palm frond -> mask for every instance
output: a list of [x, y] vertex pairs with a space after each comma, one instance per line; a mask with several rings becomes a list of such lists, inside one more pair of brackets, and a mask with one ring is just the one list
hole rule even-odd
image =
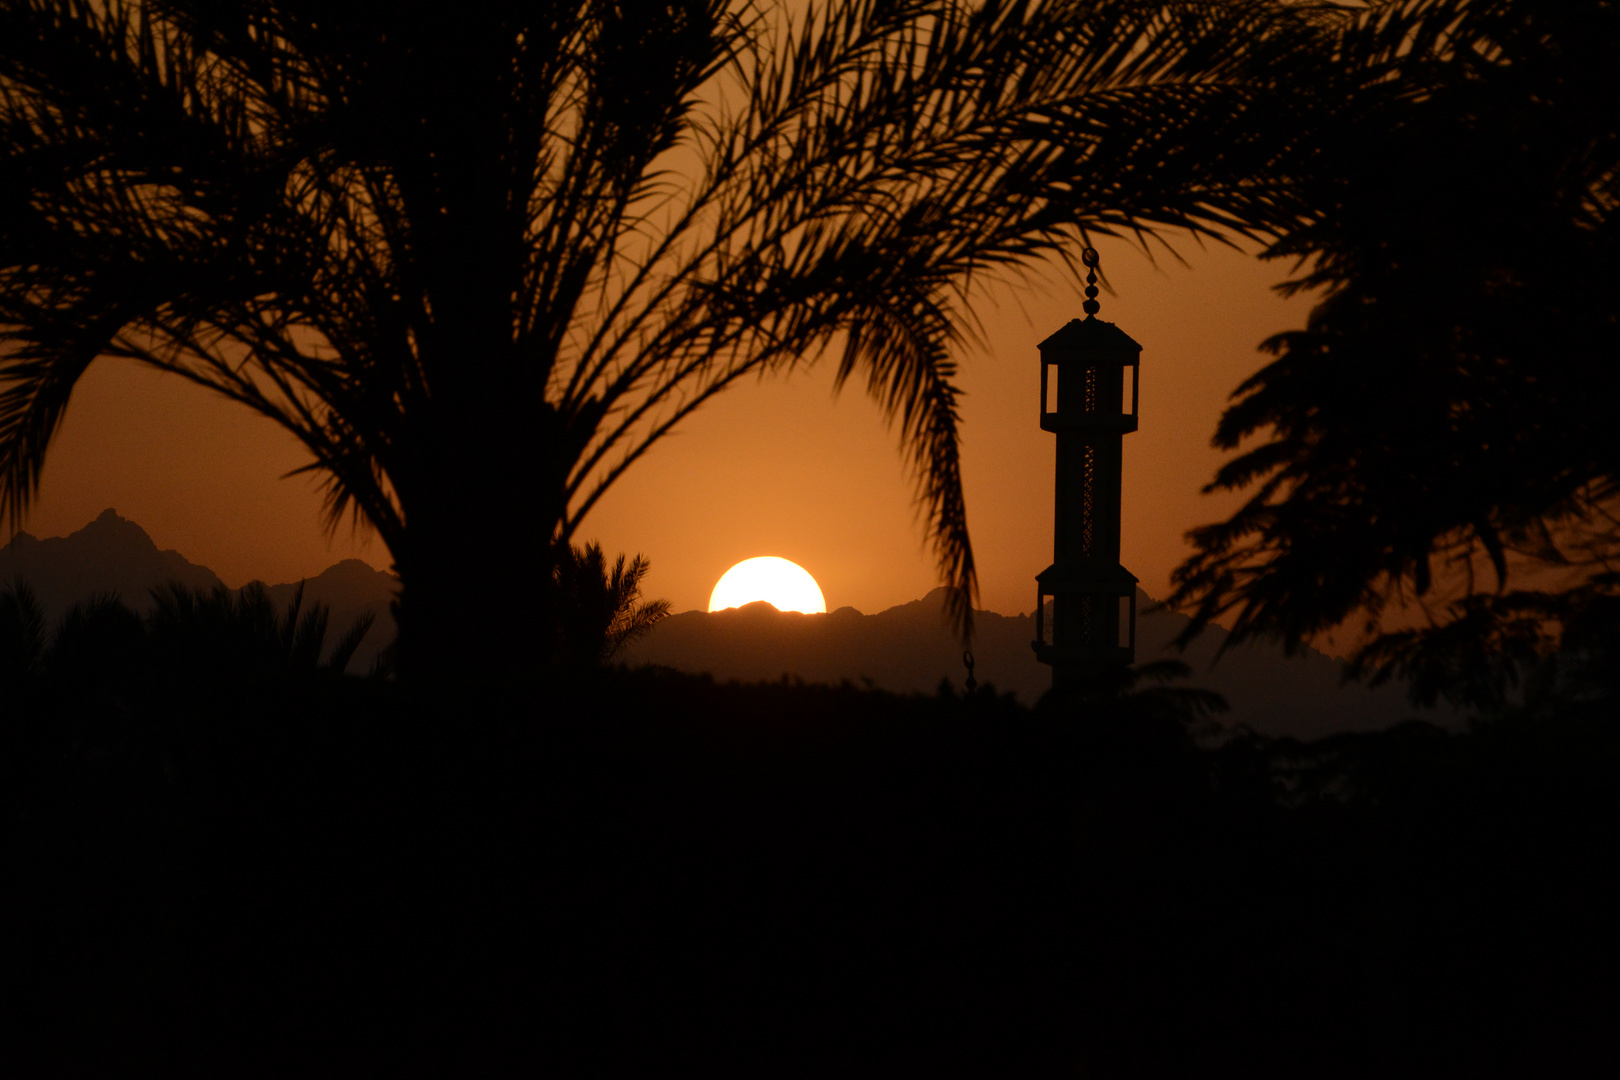
[[42, 608], [30, 585], [20, 579], [0, 590], [0, 671], [9, 682], [24, 680], [37, 672], [45, 653], [47, 641], [45, 618]]
[[335, 644], [324, 665], [329, 670], [342, 675], [346, 671], [356, 652], [375, 623], [375, 614], [368, 612], [356, 618]]

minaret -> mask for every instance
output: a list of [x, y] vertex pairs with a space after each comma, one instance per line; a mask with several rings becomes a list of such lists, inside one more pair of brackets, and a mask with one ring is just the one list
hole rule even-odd
[[[1035, 651], [1039, 660], [1052, 666], [1054, 685], [1090, 678], [1134, 662], [1137, 579], [1120, 564], [1122, 437], [1138, 428], [1140, 345], [1113, 324], [1097, 319], [1096, 251], [1088, 246], [1082, 257], [1088, 271], [1084, 320], [1073, 320], [1041, 343], [1041, 428], [1056, 434], [1056, 479], [1054, 563], [1038, 575]], [[1053, 616], [1048, 626], [1044, 605], [1050, 596]]]

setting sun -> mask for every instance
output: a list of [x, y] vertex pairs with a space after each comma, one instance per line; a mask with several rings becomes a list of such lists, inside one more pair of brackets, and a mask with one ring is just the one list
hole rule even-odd
[[768, 556], [748, 559], [735, 565], [722, 576], [712, 592], [708, 610], [712, 612], [764, 600], [780, 610], [808, 613], [823, 613], [826, 609], [824, 597], [814, 578], [800, 566], [783, 558]]

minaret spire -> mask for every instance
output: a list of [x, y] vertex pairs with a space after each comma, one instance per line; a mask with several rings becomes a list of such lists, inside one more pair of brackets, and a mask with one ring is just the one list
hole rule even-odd
[[[1137, 579], [1120, 564], [1122, 437], [1138, 427], [1140, 345], [1113, 324], [1097, 320], [1096, 250], [1088, 247], [1081, 256], [1088, 269], [1084, 320], [1073, 320], [1041, 343], [1041, 427], [1056, 434], [1054, 563], [1038, 575], [1035, 650], [1039, 659], [1053, 667], [1054, 685], [1091, 678], [1134, 662]], [[1050, 623], [1044, 607], [1049, 596], [1053, 602]]]

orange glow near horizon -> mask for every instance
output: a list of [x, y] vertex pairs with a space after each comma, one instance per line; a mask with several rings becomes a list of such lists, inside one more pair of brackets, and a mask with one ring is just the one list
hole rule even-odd
[[[869, 614], [918, 599], [939, 583], [913, 504], [914, 488], [893, 433], [855, 380], [835, 399], [831, 357], [808, 370], [741, 385], [709, 402], [626, 474], [587, 517], [578, 536], [601, 541], [606, 553], [644, 553], [652, 563], [642, 594], [669, 600], [676, 612], [703, 608], [718, 577], [731, 565], [759, 551], [790, 551], [811, 567], [828, 595]], [[155, 542], [215, 571], [233, 588], [256, 578], [275, 584], [314, 576], [342, 558], [357, 557], [386, 570], [392, 559], [380, 540], [342, 528], [330, 539], [321, 527], [322, 492], [307, 474], [280, 479], [308, 459], [291, 435], [247, 410], [169, 376], [116, 359], [101, 359], [82, 378], [46, 464], [40, 496], [22, 527], [39, 537], [66, 535], [111, 507], [148, 530]], [[1164, 596], [1170, 572], [1186, 553], [1186, 530], [1227, 516], [1239, 497], [1199, 494], [1225, 456], [1208, 445], [1229, 393], [1266, 360], [1255, 348], [1267, 336], [1303, 325], [1313, 298], [1280, 299], [1271, 289], [1291, 269], [1233, 249], [1175, 241], [1187, 264], [1158, 250], [1154, 262], [1122, 241], [1097, 240], [1112, 294], [1103, 293], [1101, 315], [1142, 343], [1141, 429], [1124, 443], [1123, 561], [1151, 596]], [[995, 289], [978, 310], [982, 323], [960, 353], [963, 476], [984, 609], [1012, 615], [1030, 610], [1036, 573], [1052, 560], [1053, 437], [1039, 429], [1039, 341], [1080, 313], [1080, 295], [1056, 268]]]
[[708, 611], [713, 612], [761, 601], [769, 603], [780, 611], [813, 614], [826, 612], [824, 594], [812, 575], [794, 562], [779, 557], [763, 556], [745, 560], [734, 565], [722, 576], [711, 594]]

